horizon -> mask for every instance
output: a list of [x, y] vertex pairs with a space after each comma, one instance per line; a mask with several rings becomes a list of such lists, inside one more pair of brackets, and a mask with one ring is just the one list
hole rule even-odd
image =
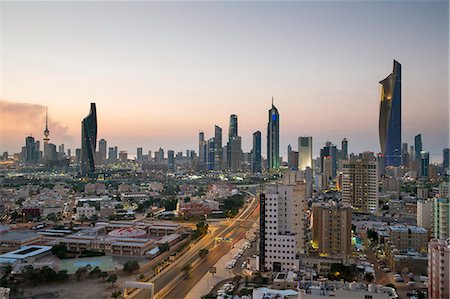
[[[116, 146], [132, 155], [138, 146], [153, 152], [160, 147], [177, 152], [191, 149], [198, 151], [198, 131], [205, 131], [205, 140], [213, 136], [214, 124], [228, 132], [229, 114], [237, 114], [244, 153], [251, 149], [251, 134], [258, 130], [262, 132], [262, 144], [266, 144], [267, 114], [273, 96], [280, 115], [280, 154], [285, 161], [288, 143], [296, 151], [298, 136], [312, 136], [314, 158], [328, 139], [338, 146], [345, 136], [349, 141], [349, 152], [359, 153], [366, 150], [379, 153], [378, 121], [380, 97], [379, 81], [392, 72], [392, 61], [396, 58], [403, 66], [402, 89], [402, 141], [411, 145], [416, 134], [422, 133], [424, 148], [433, 157], [442, 157], [442, 151], [449, 143], [448, 118], [448, 1], [426, 2], [360, 2], [216, 3], [170, 3], [150, 2], [128, 3], [92, 3], [62, 2], [36, 3], [4, 2], [2, 14], [2, 56], [0, 117], [4, 120], [0, 133], [0, 151], [19, 152], [28, 133], [42, 141], [45, 127], [45, 107], [48, 107], [50, 142], [74, 150], [81, 145], [81, 120], [88, 114], [90, 101], [97, 103], [98, 125], [98, 140], [105, 138], [109, 146]], [[380, 13], [384, 16], [383, 23], [378, 22]], [[81, 15], [86, 22], [78, 22]]]

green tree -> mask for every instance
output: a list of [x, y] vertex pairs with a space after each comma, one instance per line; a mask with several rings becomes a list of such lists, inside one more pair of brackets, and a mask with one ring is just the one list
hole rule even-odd
[[130, 260], [126, 261], [123, 267], [123, 271], [128, 273], [131, 274], [131, 272], [132, 272], [139, 269], [140, 267], [138, 261], [134, 260]]
[[114, 290], [111, 295], [111, 298], [119, 298], [121, 296], [122, 292], [119, 290]]
[[367, 236], [372, 242], [377, 243], [378, 243], [378, 233], [375, 231], [371, 229], [368, 229], [367, 232]]
[[169, 244], [167, 242], [159, 246], [159, 250], [162, 252], [165, 252], [169, 250], [170, 248]]
[[371, 273], [366, 273], [365, 276], [366, 281], [370, 283], [374, 280], [374, 275]]
[[116, 274], [113, 274], [109, 275], [109, 276], [107, 280], [107, 282], [114, 286], [115, 282], [116, 282], [118, 277], [117, 276]]
[[82, 276], [83, 273], [87, 273], [87, 268], [85, 267], [81, 267], [76, 270], [75, 275], [78, 281], [79, 280], [80, 280]]
[[89, 273], [89, 276], [92, 277], [98, 277], [101, 272], [102, 272], [100, 268], [98, 266], [94, 267]]

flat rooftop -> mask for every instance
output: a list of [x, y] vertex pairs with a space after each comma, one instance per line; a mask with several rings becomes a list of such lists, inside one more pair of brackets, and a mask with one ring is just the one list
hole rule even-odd
[[30, 257], [38, 255], [45, 252], [51, 251], [52, 247], [50, 246], [43, 246], [33, 245], [31, 246], [23, 246], [20, 248], [16, 250], [0, 255], [0, 258], [12, 259], [21, 260]]
[[39, 237], [37, 233], [36, 232], [28, 231], [11, 231], [1, 235], [1, 239], [0, 237], [1, 242], [16, 242], [32, 240]]

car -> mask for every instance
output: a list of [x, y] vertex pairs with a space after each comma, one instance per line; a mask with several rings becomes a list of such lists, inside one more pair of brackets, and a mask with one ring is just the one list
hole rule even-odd
[[383, 272], [386, 273], [392, 272], [391, 271], [389, 268], [385, 267], [384, 269], [383, 267]]
[[408, 279], [409, 277], [410, 279], [414, 277], [414, 274], [413, 273], [409, 273], [408, 275]]
[[408, 286], [414, 286], [415, 285], [415, 281], [410, 281], [406, 284], [408, 284]]
[[403, 277], [399, 276], [395, 276], [397, 277], [394, 277], [395, 282], [404, 282], [404, 281]]

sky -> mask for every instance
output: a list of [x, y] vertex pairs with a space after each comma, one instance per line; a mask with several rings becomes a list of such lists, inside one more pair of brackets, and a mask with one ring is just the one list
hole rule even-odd
[[286, 157], [288, 143], [296, 150], [298, 136], [313, 135], [313, 150], [316, 155], [327, 140], [339, 145], [343, 137], [349, 139], [349, 152], [379, 151], [378, 123], [380, 94], [380, 81], [392, 72], [393, 58], [402, 64], [402, 92], [403, 142], [413, 143], [414, 135], [421, 133], [424, 147], [433, 156], [440, 156], [449, 142], [449, 116], [448, 93], [449, 8], [448, 1], [425, 1], [233, 2], [30, 2], [1, 1], [0, 151], [19, 152], [26, 136], [30, 134], [42, 140], [45, 126], [45, 107], [48, 107], [50, 138], [52, 143], [73, 149], [80, 147], [81, 121], [89, 112], [90, 101], [97, 103], [98, 139], [105, 138], [110, 146], [117, 146], [133, 155], [138, 147], [154, 151], [160, 147], [177, 151], [198, 150], [198, 131], [204, 131], [206, 139], [214, 136], [214, 125], [222, 126], [224, 138], [228, 131], [229, 114], [237, 114], [244, 151], [250, 151], [252, 132], [261, 130], [264, 144], [272, 95], [280, 114], [280, 153]]

